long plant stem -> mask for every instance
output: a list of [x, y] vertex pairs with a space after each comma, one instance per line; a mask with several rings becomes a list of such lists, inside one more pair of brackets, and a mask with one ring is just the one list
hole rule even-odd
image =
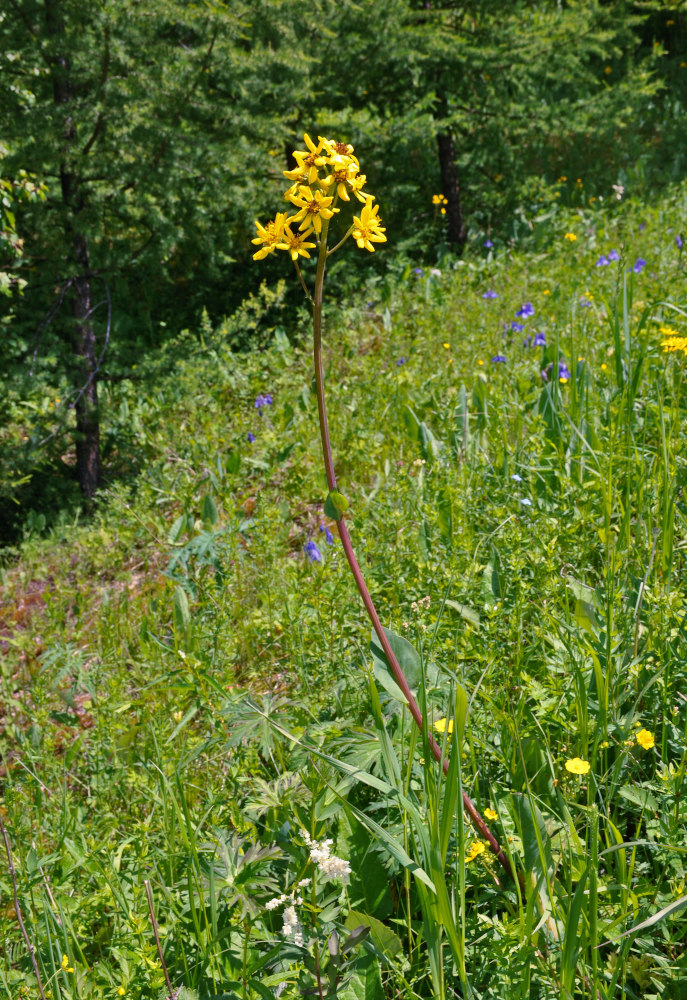
[[16, 917], [29, 953], [37, 983], [39, 994], [42, 1000], [46, 1000], [34, 947], [30, 940], [25, 926], [19, 901], [18, 891], [15, 868], [8, 834], [1, 815], [0, 816], [0, 830], [4, 843], [13, 890], [13, 898]]
[[[322, 311], [325, 268], [327, 253], [327, 237], [328, 221], [322, 227], [313, 300], [313, 356], [321, 440], [326, 477], [330, 493], [338, 490], [334, 468], [327, 415], [324, 388], [324, 375], [322, 363]], [[389, 642], [364, 579], [352, 546], [345, 521], [342, 516], [337, 522], [338, 531], [345, 555], [364, 605], [393, 674], [407, 701], [412, 716], [420, 731], [424, 731], [426, 727], [424, 718]], [[515, 877], [510, 861], [470, 798], [463, 789], [463, 800], [465, 809], [474, 825], [511, 878]], [[449, 763], [431, 733], [427, 732], [428, 743], [435, 758], [441, 765], [445, 775], [448, 771]]]

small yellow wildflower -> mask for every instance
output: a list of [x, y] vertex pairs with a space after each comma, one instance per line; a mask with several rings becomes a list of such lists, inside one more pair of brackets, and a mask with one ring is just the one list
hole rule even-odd
[[333, 201], [333, 196], [326, 196], [319, 190], [313, 191], [308, 185], [299, 185], [297, 193], [288, 193], [284, 196], [300, 210], [289, 219], [289, 223], [294, 222], [300, 222], [299, 228], [303, 230], [309, 227], [320, 234], [322, 226], [322, 219], [329, 220], [339, 209], [330, 207]]
[[259, 260], [263, 259], [270, 253], [275, 250], [282, 237], [283, 232], [286, 219], [286, 213], [277, 213], [276, 217], [264, 226], [259, 221], [255, 220], [257, 235], [251, 242], [258, 245], [264, 244], [253, 256], [253, 260]]
[[432, 200], [432, 204], [436, 206], [437, 205], [446, 205], [448, 202], [446, 198], [441, 194], [433, 195]]
[[606, 363], [602, 363], [601, 366], [600, 365], [602, 371], [603, 371], [607, 370], [607, 366], [608, 367]]
[[567, 233], [564, 235], [564, 239], [565, 239], [571, 242], [571, 243], [576, 241], [577, 240], [577, 236], [573, 233]]
[[612, 67], [610, 66], [606, 66], [604, 70], [604, 72], [606, 75], [610, 75], [612, 72]]
[[478, 359], [477, 364], [481, 366], [485, 363], [484, 362], [482, 359]]
[[637, 743], [647, 750], [648, 750], [654, 747], [655, 743], [654, 737], [652, 733], [646, 729], [641, 729], [636, 736]]
[[368, 196], [359, 216], [354, 216], [352, 235], [359, 248], [374, 252], [373, 243], [386, 242], [385, 229], [381, 224], [378, 214], [379, 206], [373, 206], [373, 196]]
[[313, 184], [318, 176], [318, 168], [326, 164], [326, 158], [323, 154], [323, 147], [325, 140], [320, 137], [316, 146], [307, 134], [304, 134], [304, 140], [308, 149], [304, 151], [294, 151], [293, 156], [298, 165], [294, 170], [283, 171], [285, 177], [295, 182], [306, 181], [308, 185]]
[[[434, 721], [434, 727], [437, 732], [442, 733], [446, 732], [447, 726], [447, 718], [442, 718]], [[448, 733], [451, 734], [453, 733], [454, 724], [453, 720], [448, 720]]]
[[495, 821], [498, 817], [497, 812], [490, 808], [486, 808], [484, 814], [485, 818], [490, 821]]
[[478, 840], [473, 843], [468, 853], [465, 857], [465, 864], [469, 863], [477, 857], [485, 852], [486, 846], [484, 841]]
[[590, 766], [589, 762], [577, 757], [565, 761], [565, 769], [572, 774], [581, 775], [587, 774], [590, 770]]
[[61, 965], [61, 969], [67, 973], [73, 973], [74, 969], [69, 963], [69, 959], [67, 955], [63, 953], [62, 958]]
[[183, 714], [181, 710], [178, 710], [173, 712], [173, 717], [174, 721], [178, 722], [182, 720]]
[[450, 349], [450, 345], [448, 342], [444, 342], [442, 345], [442, 347], [446, 349]]
[[310, 258], [308, 250], [314, 248], [317, 244], [310, 242], [306, 242], [308, 236], [312, 234], [313, 230], [312, 227], [304, 232], [298, 231], [294, 234], [288, 224], [284, 228], [282, 240], [278, 245], [279, 249], [288, 250], [293, 261], [296, 261], [299, 256]]
[[120, 986], [117, 991], [117, 995], [120, 996], [124, 996], [126, 993], [126, 989], [122, 986]]

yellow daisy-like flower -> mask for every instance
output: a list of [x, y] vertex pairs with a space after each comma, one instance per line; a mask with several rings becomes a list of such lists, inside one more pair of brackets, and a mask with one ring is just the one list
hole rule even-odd
[[[442, 718], [434, 721], [434, 728], [437, 732], [442, 733], [446, 732], [447, 726], [447, 718]], [[451, 719], [448, 723], [448, 733], [451, 734], [453, 733], [454, 723]]]
[[354, 159], [357, 164], [358, 161], [353, 157], [354, 147], [350, 144], [325, 138], [321, 138], [320, 140], [326, 153], [331, 157], [338, 156], [348, 157]]
[[61, 966], [62, 970], [68, 973], [74, 973], [74, 968], [70, 965], [68, 956], [64, 953], [62, 956]]
[[264, 259], [267, 255], [276, 249], [282, 237], [287, 216], [285, 212], [283, 213], [277, 213], [276, 217], [264, 226], [259, 221], [255, 220], [257, 235], [251, 242], [257, 245], [262, 244], [262, 248], [253, 255], [254, 260]]
[[299, 256], [310, 258], [308, 250], [313, 248], [317, 245], [312, 242], [306, 242], [308, 236], [312, 234], [313, 230], [312, 228], [304, 232], [299, 231], [293, 233], [288, 223], [284, 228], [282, 241], [278, 244], [278, 248], [289, 251], [292, 260], [296, 261]]
[[326, 196], [319, 190], [314, 191], [308, 186], [300, 185], [296, 194], [288, 195], [289, 200], [299, 209], [298, 213], [290, 218], [289, 222], [300, 222], [300, 229], [312, 228], [319, 234], [322, 228], [322, 219], [332, 219], [334, 213], [340, 210], [329, 208], [334, 198]]
[[564, 237], [564, 239], [565, 239], [572, 243], [573, 242], [577, 240], [577, 236], [573, 233], [566, 233]]
[[285, 177], [293, 181], [306, 181], [309, 186], [317, 181], [319, 168], [324, 166], [327, 161], [323, 151], [325, 140], [320, 137], [317, 145], [314, 144], [308, 134], [304, 134], [304, 141], [308, 149], [303, 151], [294, 151], [293, 156], [299, 166], [291, 170], [283, 171]]
[[353, 220], [354, 224], [352, 235], [360, 249], [366, 249], [371, 252], [375, 252], [372, 243], [386, 242], [385, 228], [381, 226], [381, 221], [378, 216], [379, 207], [373, 204], [373, 196], [368, 196], [359, 217], [354, 216]]
[[465, 857], [465, 864], [469, 863], [477, 857], [485, 852], [486, 846], [484, 841], [478, 840], [473, 843], [468, 853]]
[[484, 812], [485, 818], [490, 821], [494, 821], [499, 818], [497, 812], [490, 808], [486, 808]]
[[646, 729], [641, 729], [636, 736], [637, 743], [647, 750], [653, 748], [655, 744], [655, 740], [653, 734]]
[[366, 174], [359, 174], [349, 181], [349, 185], [353, 194], [355, 195], [358, 200], [364, 203], [369, 195], [362, 191], [367, 179]]
[[590, 770], [590, 763], [577, 757], [567, 760], [565, 763], [566, 770], [572, 774], [581, 775], [587, 774]]
[[359, 170], [359, 164], [353, 157], [336, 154], [329, 159], [329, 166], [332, 172], [321, 181], [322, 185], [327, 188], [334, 184], [336, 192], [341, 199], [345, 201], [350, 201], [348, 191], [357, 175]]

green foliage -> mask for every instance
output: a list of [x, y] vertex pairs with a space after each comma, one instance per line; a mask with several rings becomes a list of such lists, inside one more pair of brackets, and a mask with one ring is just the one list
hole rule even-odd
[[[144, 882], [151, 884], [163, 955], [175, 990], [202, 997], [296, 996], [317, 984], [342, 997], [474, 995], [480, 997], [681, 996], [684, 991], [685, 776], [687, 765], [684, 460], [685, 446], [684, 354], [660, 349], [665, 326], [685, 334], [684, 260], [674, 238], [686, 197], [680, 190], [656, 208], [633, 200], [608, 214], [592, 206], [534, 224], [531, 252], [493, 248], [420, 275], [402, 265], [386, 299], [374, 281], [326, 319], [325, 362], [337, 473], [349, 506], [344, 515], [388, 633], [451, 765], [447, 783], [431, 762], [428, 735], [413, 728], [378, 647], [369, 638], [325, 501], [309, 347], [281, 335], [283, 292], [269, 286], [238, 319], [172, 339], [138, 366], [139, 382], [109, 383], [103, 430], [124, 463], [123, 436], [143, 474], [106, 492], [89, 522], [33, 520], [3, 570], [0, 682], [3, 819], [11, 840], [22, 913], [46, 988], [63, 998], [161, 997], [167, 992], [152, 930]], [[1, 982], [8, 996], [37, 995], [28, 951], [10, 905], [13, 889], [7, 866], [0, 867]], [[283, 907], [267, 908], [314, 870], [304, 833], [350, 863], [349, 882], [319, 881], [297, 907], [310, 949], [283, 935]], [[510, 883], [461, 809], [461, 785], [470, 794], [524, 880]], [[253, 322], [257, 337], [274, 326], [274, 342], [261, 352], [235, 353], [234, 338]], [[313, 564], [304, 553], [307, 541], [317, 541], [324, 560]], [[585, 774], [565, 768], [576, 757], [590, 764]], [[613, 248], [620, 260], [595, 266]]]

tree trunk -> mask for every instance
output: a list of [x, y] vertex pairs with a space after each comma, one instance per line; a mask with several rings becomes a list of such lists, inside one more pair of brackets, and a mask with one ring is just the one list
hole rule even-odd
[[447, 239], [452, 248], [461, 256], [467, 241], [467, 229], [462, 210], [460, 186], [456, 158], [456, 154], [453, 136], [449, 128], [437, 133], [437, 141], [439, 161], [442, 183], [442, 192], [447, 201], [446, 209], [447, 227]]
[[75, 235], [74, 240], [74, 252], [80, 271], [74, 282], [75, 292], [72, 309], [74, 321], [73, 345], [76, 398], [74, 405], [76, 417], [76, 451], [78, 479], [82, 493], [89, 499], [93, 498], [100, 484], [101, 470], [97, 378], [98, 361], [96, 351], [96, 339], [91, 317], [92, 311], [90, 265], [87, 239], [82, 235]]
[[68, 243], [72, 249], [75, 270], [71, 282], [73, 288], [71, 345], [73, 361], [69, 366], [73, 384], [76, 421], [76, 447], [77, 473], [81, 491], [87, 499], [93, 498], [100, 484], [101, 474], [97, 380], [98, 365], [95, 335], [92, 319], [92, 287], [88, 241], [78, 224], [78, 217], [86, 204], [75, 163], [78, 156], [76, 127], [69, 109], [73, 99], [70, 59], [64, 47], [65, 33], [60, 0], [45, 0], [46, 23], [49, 35], [56, 45], [50, 61], [55, 105], [66, 115], [63, 132], [64, 156], [60, 170], [62, 200], [65, 212], [64, 225]]

